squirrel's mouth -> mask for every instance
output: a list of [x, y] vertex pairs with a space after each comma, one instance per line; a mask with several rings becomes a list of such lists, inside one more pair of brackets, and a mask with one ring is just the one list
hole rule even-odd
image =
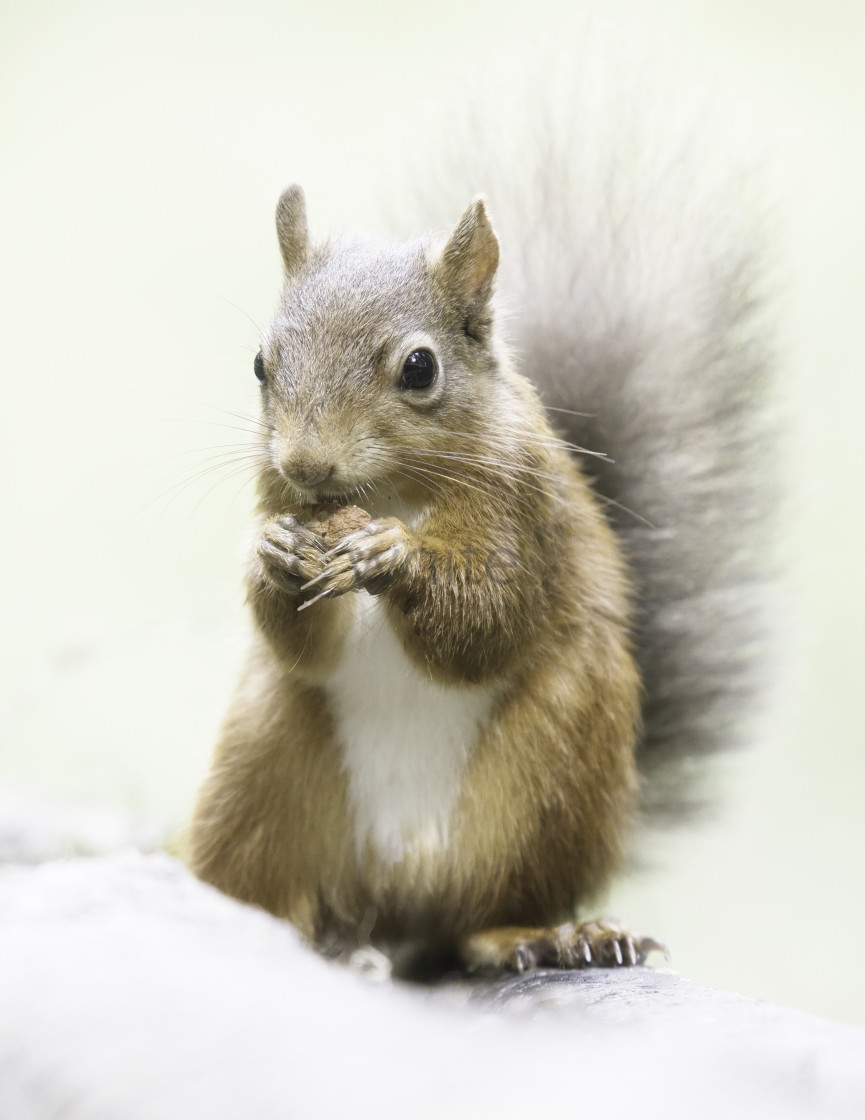
[[311, 481], [297, 477], [274, 465], [275, 472], [281, 484], [282, 500], [289, 507], [297, 506], [314, 507], [327, 504], [338, 506], [355, 505], [367, 509], [394, 502], [404, 502], [410, 505], [423, 504], [429, 501], [431, 491], [439, 488], [435, 481], [401, 472], [384, 472], [376, 477], [361, 477], [350, 480], [336, 477], [332, 474], [320, 480]]
[[305, 506], [316, 506], [326, 504], [343, 505], [352, 503], [353, 499], [352, 493], [343, 490], [323, 489], [314, 489], [292, 485], [293, 495], [296, 501]]
[[294, 480], [286, 480], [296, 500], [302, 505], [315, 506], [326, 504], [340, 505], [363, 504], [363, 498], [370, 499], [379, 487], [370, 484], [357, 483], [352, 485], [342, 484], [334, 484], [332, 479], [322, 484], [313, 486], [301, 484]]

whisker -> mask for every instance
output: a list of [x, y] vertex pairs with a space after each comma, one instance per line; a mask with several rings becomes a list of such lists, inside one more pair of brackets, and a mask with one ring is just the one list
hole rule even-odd
[[229, 424], [225, 422], [195, 419], [181, 419], [171, 418], [161, 422], [169, 424], [194, 424], [200, 426], [214, 427], [232, 431], [236, 431], [258, 439], [272, 434], [273, 429], [268, 426], [253, 428], [244, 427], [237, 424]]
[[236, 502], [239, 496], [245, 487], [256, 480], [256, 476], [252, 475], [248, 475], [234, 493], [231, 500], [231, 507]]
[[658, 526], [644, 516], [614, 499], [594, 491], [595, 498], [604, 504], [615, 508], [638, 521], [650, 529], [657, 530]]
[[134, 516], [138, 517], [156, 503], [168, 499], [161, 512], [165, 513], [179, 496], [183, 492], [196, 482], [210, 474], [227, 471], [208, 492], [237, 472], [242, 471], [250, 471], [257, 466], [259, 459], [254, 455], [241, 455], [222, 460], [197, 469], [195, 466], [183, 468], [186, 476], [164, 489], [144, 504]]
[[167, 454], [131, 469], [132, 474], [160, 465], [169, 460], [185, 456], [196, 455], [202, 452], [234, 452], [242, 450], [255, 450], [255, 446], [244, 443], [212, 445], [206, 447], [196, 448], [189, 448]]
[[162, 481], [167, 484], [186, 475], [191, 478], [200, 473], [205, 473], [211, 469], [243, 460], [266, 462], [268, 457], [262, 452], [255, 449], [245, 449], [233, 451], [224, 451], [213, 455], [207, 456], [196, 462], [183, 464], [167, 475]]
[[413, 470], [408, 464], [402, 464], [403, 469], [393, 468], [393, 473], [408, 480], [420, 483], [424, 486], [432, 489], [439, 493], [444, 493], [443, 487], [432, 477], [426, 477], [423, 473]]
[[[531, 448], [539, 448], [560, 449], [609, 462], [613, 462], [606, 453], [594, 451], [555, 436], [551, 439], [539, 439], [527, 433], [522, 429], [507, 424], [498, 426], [496, 432], [506, 434], [507, 441], [499, 441], [503, 449], [507, 449], [515, 443], [522, 444]], [[471, 439], [480, 439], [480, 434], [476, 432], [470, 432], [451, 429], [441, 429], [442, 434]], [[491, 434], [494, 441], [496, 433], [486, 432], [484, 436], [485, 441], [489, 441]]]
[[[264, 436], [269, 436], [273, 433], [273, 429], [270, 425], [260, 421], [253, 427], [248, 427], [237, 424], [230, 424], [223, 421], [218, 421], [193, 418], [168, 418], [160, 422], [168, 424], [181, 424], [185, 425], [192, 424], [199, 426], [215, 427], [233, 431], [238, 431], [253, 437], [260, 438]], [[252, 419], [238, 415], [236, 419], [247, 420], [252, 423]]]
[[[413, 453], [425, 455], [434, 458], [438, 457], [457, 462], [462, 462], [467, 465], [478, 464], [502, 468], [502, 460], [484, 455], [468, 455], [455, 452], [442, 452], [431, 449], [412, 449]], [[511, 461], [507, 464], [509, 469], [533, 477], [554, 482], [560, 482], [560, 477], [552, 473], [543, 471], [528, 464]]]
[[[526, 488], [531, 490], [552, 501], [567, 504], [561, 495], [553, 491], [543, 489], [530, 483], [523, 479], [514, 479], [513, 474], [496, 466], [480, 464], [487, 475], [493, 476], [511, 484], [507, 491], [503, 488], [499, 488], [500, 493], [508, 493], [512, 498], [525, 504], [530, 504], [530, 499], [525, 495], [519, 493], [519, 489]], [[445, 476], [457, 480], [464, 480], [465, 476], [460, 474], [452, 468], [450, 473], [446, 474], [445, 470], [436, 464], [437, 469]], [[477, 466], [477, 464], [464, 460], [467, 466]], [[480, 492], [485, 493], [485, 489], [475, 486]]]
[[547, 411], [550, 411], [587, 419], [595, 419], [598, 415], [595, 413], [581, 412], [566, 408], [544, 404], [543, 408]]
[[[246, 421], [269, 431], [269, 425], [259, 417], [252, 416], [242, 413], [221, 408], [212, 404], [183, 396], [179, 394], [160, 390], [158, 394], [160, 399], [167, 398], [222, 414], [229, 417]], [[137, 390], [155, 395], [155, 392], [152, 387], [121, 378], [121, 382]], [[189, 422], [199, 422], [197, 421], [185, 421]]]
[[[412, 454], [424, 454], [431, 458], [444, 457], [453, 462], [463, 461], [468, 465], [479, 465], [485, 468], [491, 473], [510, 481], [512, 476], [495, 461], [485, 456], [464, 456], [451, 452], [440, 452], [429, 449], [412, 449]], [[649, 519], [609, 497], [594, 491], [596, 498], [606, 505], [614, 507], [648, 527], [653, 529], [658, 528]], [[512, 462], [508, 464], [510, 471], [553, 482], [559, 482], [557, 476]], [[559, 494], [532, 485], [521, 478], [520, 484], [565, 505], [571, 504], [567, 499]]]
[[252, 317], [243, 308], [219, 293], [203, 285], [201, 289], [232, 307], [243, 315], [255, 328], [258, 335], [261, 336], [263, 332], [260, 327]]
[[[241, 464], [219, 479], [203, 494], [192, 510], [192, 514], [194, 514], [210, 494], [219, 486], [246, 470], [246, 464]], [[247, 479], [246, 483], [252, 479]]]
[[[489, 490], [472, 482], [468, 481], [464, 475], [437, 466], [435, 475], [423, 465], [416, 463], [412, 463], [413, 468], [430, 478], [443, 478], [455, 482], [484, 496], [488, 496]], [[515, 493], [513, 497], [519, 500], [525, 500]], [[405, 459], [400, 462], [405, 466]]]

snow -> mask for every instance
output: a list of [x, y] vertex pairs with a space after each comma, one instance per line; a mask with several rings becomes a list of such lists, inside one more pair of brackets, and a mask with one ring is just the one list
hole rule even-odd
[[647, 969], [514, 978], [492, 984], [454, 984], [439, 990], [378, 982], [322, 959], [302, 944], [292, 928], [264, 912], [239, 904], [194, 879], [175, 858], [129, 849], [115, 854], [0, 867], [0, 1116], [5, 1120], [279, 1120], [297, 1117], [412, 1117], [451, 1120], [591, 1112], [646, 1117], [849, 1117], [865, 1114], [865, 1031], [699, 987], [666, 972]]

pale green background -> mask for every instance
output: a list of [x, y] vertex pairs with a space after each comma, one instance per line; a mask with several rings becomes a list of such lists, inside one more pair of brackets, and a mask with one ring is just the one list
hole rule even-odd
[[[0, 178], [3, 533], [3, 614], [0, 782], [178, 822], [187, 810], [210, 749], [244, 640], [238, 558], [251, 492], [238, 475], [208, 494], [217, 474], [165, 495], [178, 468], [206, 466], [208, 448], [244, 439], [216, 409], [253, 410], [256, 330], [235, 304], [260, 323], [269, 315], [280, 283], [271, 212], [283, 183], [298, 178], [307, 188], [313, 223], [321, 231], [377, 222], [376, 187], [386, 182], [454, 79], [481, 70], [489, 53], [546, 32], [565, 49], [579, 28], [580, 5], [549, 0], [465, 4], [201, 2], [194, 0], [12, 4], [6, 1], [0, 27]], [[686, 6], [653, 5], [680, 48], [771, 123], [771, 165], [779, 189], [784, 298], [783, 365], [796, 435], [783, 553], [788, 562], [784, 681], [756, 748], [727, 762], [719, 776], [722, 807], [713, 821], [650, 846], [659, 867], [615, 888], [609, 907], [670, 942], [678, 969], [702, 981], [849, 1020], [865, 1021], [865, 980], [860, 962], [863, 919], [862, 562], [863, 272], [865, 4], [853, 1], [699, 0]], [[622, 21], [647, 6], [619, 4], [604, 13]]]

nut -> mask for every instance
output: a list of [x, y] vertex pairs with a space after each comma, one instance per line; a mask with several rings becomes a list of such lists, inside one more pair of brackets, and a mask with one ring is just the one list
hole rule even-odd
[[305, 527], [321, 538], [327, 548], [331, 548], [348, 535], [360, 529], [371, 520], [370, 514], [356, 505], [342, 506], [332, 503], [328, 503], [311, 508], [309, 520], [303, 522]]

